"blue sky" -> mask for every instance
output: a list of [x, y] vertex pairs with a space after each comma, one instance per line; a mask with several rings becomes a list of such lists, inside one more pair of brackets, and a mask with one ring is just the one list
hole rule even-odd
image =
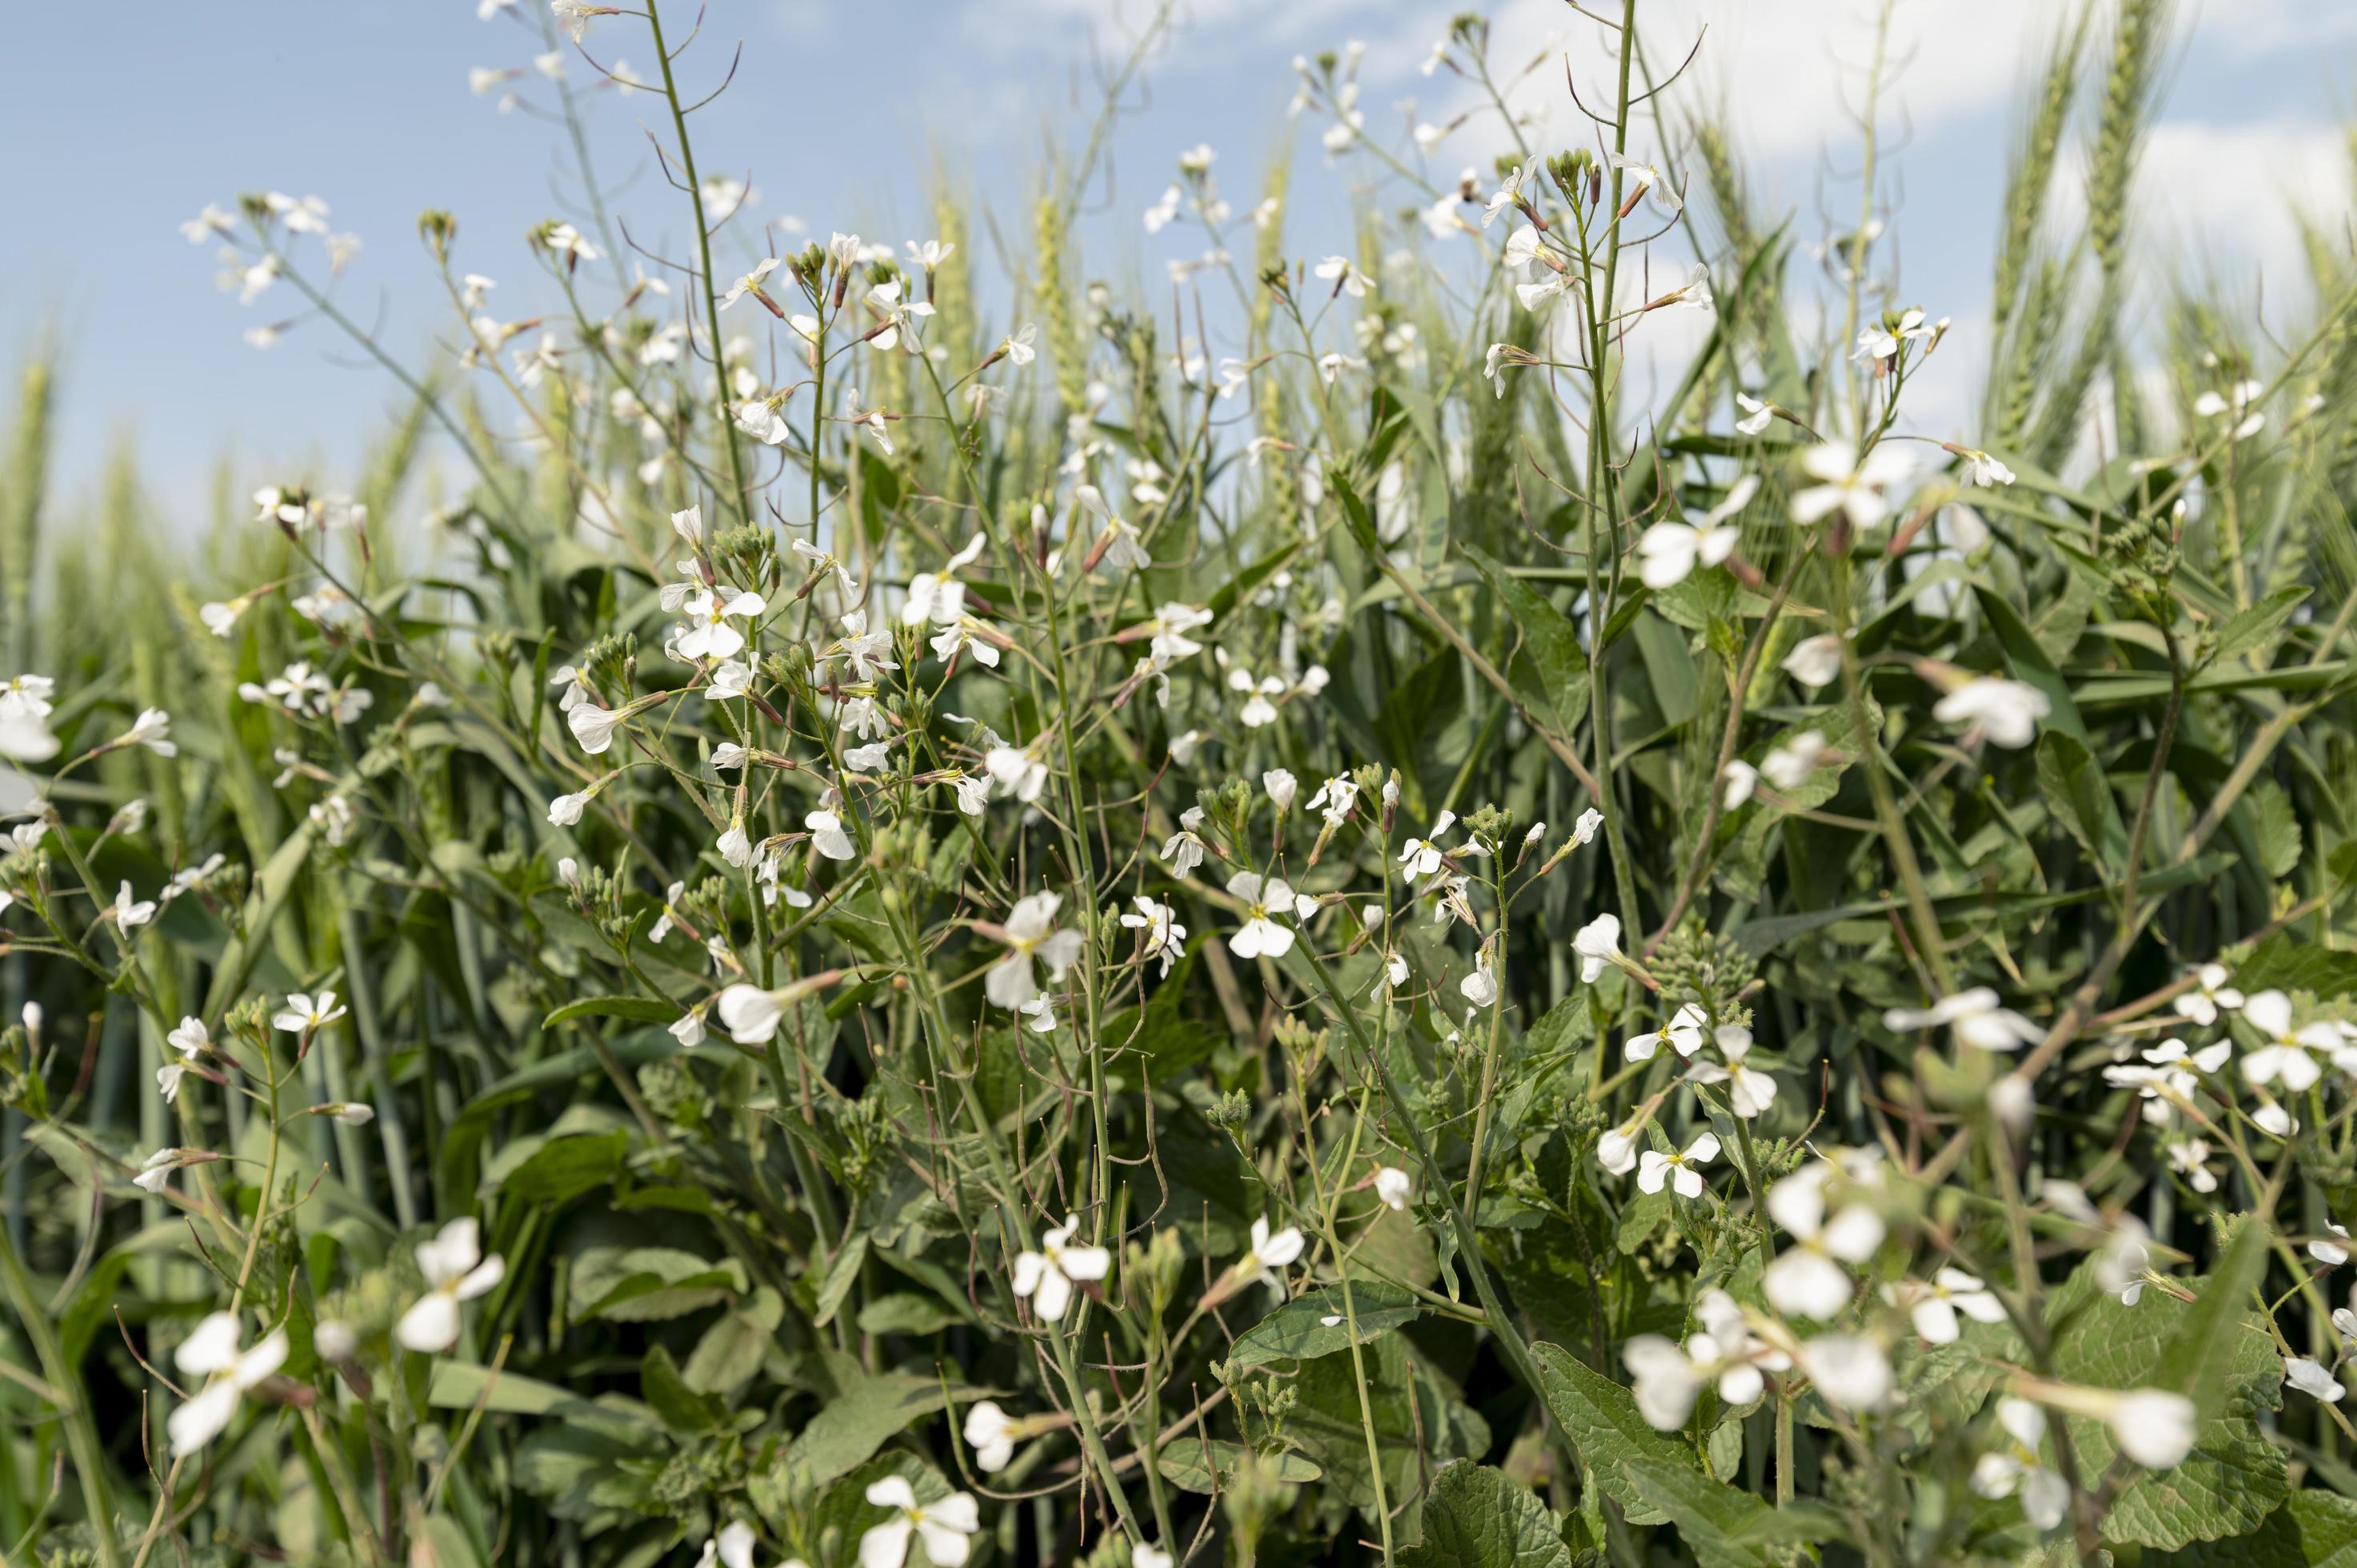
[[[0, 170], [9, 224], [0, 229], [0, 344], [16, 350], [52, 328], [65, 349], [59, 485], [86, 494], [110, 439], [128, 437], [167, 515], [200, 515], [214, 458], [235, 452], [242, 483], [293, 471], [330, 483], [393, 403], [391, 389], [315, 322], [259, 352], [241, 334], [293, 308], [281, 288], [248, 308], [217, 289], [210, 248], [189, 246], [175, 228], [204, 203], [265, 188], [319, 196], [365, 244], [339, 297], [412, 361], [449, 328], [413, 225], [429, 205], [458, 215], [464, 265], [512, 283], [495, 301], [510, 316], [533, 305], [522, 233], [572, 194], [558, 128], [469, 92], [469, 68], [524, 66], [537, 48], [537, 13], [478, 21], [475, 0], [221, 0], [124, 14], [89, 5], [34, 6], [15, 18], [20, 66], [0, 104], [0, 134], [16, 152]], [[1095, 108], [1090, 52], [1120, 48], [1146, 8], [1136, 0], [905, 0], [886, 8], [791, 0], [712, 0], [701, 39], [680, 67], [693, 91], [717, 83], [739, 38], [744, 58], [731, 91], [695, 123], [705, 169], [749, 177], [758, 193], [745, 225], [793, 214], [821, 235], [836, 227], [894, 242], [926, 237], [929, 172], [942, 167], [1020, 238], [1047, 146], [1071, 144]], [[1293, 251], [1311, 257], [1347, 247], [1346, 192], [1361, 169], [1327, 162], [1309, 122], [1287, 122], [1291, 55], [1361, 39], [1370, 125], [1404, 124], [1394, 101], [1419, 94], [1421, 118], [1447, 118], [1452, 84], [1415, 69], [1458, 5], [1339, 0], [1192, 0], [1115, 132], [1085, 248], [1090, 275], [1158, 283], [1162, 261], [1200, 250], [1200, 237], [1146, 236], [1139, 220], [1183, 148], [1209, 140], [1240, 211], [1280, 137], [1297, 138]], [[2296, 284], [2293, 202], [2348, 222], [2344, 123], [2357, 16], [2352, 0], [2216, 0], [2186, 14], [2143, 184], [2147, 221], [2279, 309]], [[2025, 67], [2061, 6], [2050, 0], [1900, 0], [1891, 35], [1903, 62], [1886, 127], [1899, 145], [1884, 191], [1904, 196], [1898, 257], [1908, 296], [1958, 320], [1961, 349], [1928, 413], [1962, 418], [1974, 373], [1971, 324], [1986, 308], [1989, 233]], [[1646, 0], [1640, 15], [1665, 57], [1708, 27], [1689, 91], [1728, 104], [1763, 190], [1808, 237], [1856, 211], [1854, 132], [1843, 105], [1870, 38], [1861, 8], [1841, 0]], [[659, 97], [592, 92], [592, 154], [649, 248], [676, 248], [687, 219], [656, 174], [641, 125], [667, 131]], [[1496, 57], [1569, 56], [1584, 80], [1603, 80], [1603, 44], [1556, 0], [1509, 0], [1496, 12]], [[643, 22], [608, 17], [591, 27], [590, 52], [653, 73]], [[1438, 172], [1487, 162], [1501, 138], [1493, 121], [1456, 134], [1433, 159]], [[1533, 84], [1530, 105], [1554, 106], [1542, 145], [1573, 135], [1557, 70]], [[675, 39], [694, 10], [675, 0], [665, 12]], [[570, 81], [587, 88], [588, 69], [565, 47]]]

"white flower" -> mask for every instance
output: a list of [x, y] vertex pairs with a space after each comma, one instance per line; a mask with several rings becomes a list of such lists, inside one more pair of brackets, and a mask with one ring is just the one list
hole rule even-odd
[[1141, 893], [1132, 898], [1135, 912], [1120, 915], [1119, 922], [1124, 928], [1144, 931], [1144, 958], [1160, 960], [1162, 977], [1167, 978], [1176, 957], [1183, 950], [1188, 929], [1177, 923], [1175, 908]]
[[1737, 1117], [1747, 1120], [1757, 1117], [1774, 1101], [1778, 1085], [1771, 1075], [1746, 1065], [1746, 1059], [1753, 1043], [1749, 1029], [1738, 1026], [1720, 1026], [1714, 1033], [1715, 1041], [1724, 1059], [1724, 1066], [1702, 1061], [1690, 1069], [1687, 1076], [1691, 1081], [1706, 1084], [1727, 1083], [1729, 1109]]
[[1575, 934], [1572, 946], [1582, 960], [1581, 975], [1583, 983], [1594, 983], [1607, 965], [1616, 961], [1620, 954], [1620, 924], [1617, 916], [1608, 913], [1597, 917]]
[[1336, 255], [1327, 257], [1313, 268], [1313, 275], [1322, 280], [1334, 282], [1336, 293], [1349, 293], [1353, 298], [1363, 297], [1372, 286], [1371, 280], [1345, 257]]
[[671, 644], [675, 656], [686, 660], [732, 658], [747, 646], [744, 632], [727, 624], [728, 618], [755, 619], [766, 611], [766, 602], [759, 594], [705, 587], [693, 595], [683, 606], [688, 626]]
[[2305, 1358], [2285, 1357], [2283, 1360], [2286, 1384], [2327, 1403], [2338, 1403], [2348, 1391], [2321, 1363]]
[[1359, 788], [1357, 782], [1346, 776], [1335, 776], [1325, 780], [1308, 801], [1308, 809], [1320, 810], [1324, 820], [1329, 826], [1339, 828], [1347, 822], [1354, 805]]
[[857, 852], [838, 814], [831, 811], [815, 811], [805, 814], [804, 826], [812, 833], [812, 841], [820, 854], [831, 860], [846, 861], [856, 858]]
[[2050, 703], [2043, 691], [2021, 682], [1994, 677], [1975, 677], [1943, 697], [1933, 707], [1933, 716], [1944, 723], [1960, 723], [1976, 725], [1992, 744], [2018, 750], [2035, 739], [2036, 725], [2050, 712]]
[[865, 1531], [859, 1545], [859, 1568], [901, 1568], [907, 1562], [912, 1535], [922, 1543], [927, 1560], [937, 1568], [956, 1568], [966, 1562], [971, 1547], [970, 1539], [981, 1529], [977, 1503], [970, 1494], [955, 1491], [931, 1504], [919, 1506], [909, 1480], [894, 1475], [868, 1484], [865, 1495], [870, 1505], [893, 1510], [896, 1516]]
[[134, 1185], [153, 1195], [160, 1196], [167, 1185], [171, 1174], [188, 1161], [188, 1151], [175, 1147], [164, 1147], [153, 1152], [144, 1159], [138, 1173], [132, 1177]]
[[1968, 1483], [1974, 1494], [1987, 1498], [2001, 1498], [2019, 1492], [2024, 1515], [2035, 1528], [2044, 1531], [2057, 1527], [2067, 1515], [2071, 1495], [2068, 1482], [2057, 1472], [2043, 1466], [2039, 1460], [2048, 1424], [2044, 1409], [2024, 1399], [2008, 1396], [1997, 1402], [1996, 1422], [2010, 1441], [2010, 1450], [1996, 1450], [1982, 1455]]
[[1228, 939], [1230, 948], [1239, 958], [1281, 957], [1294, 946], [1295, 931], [1272, 918], [1273, 912], [1306, 918], [1317, 908], [1316, 899], [1296, 894], [1283, 879], [1265, 879], [1252, 872], [1239, 872], [1229, 880], [1226, 891], [1247, 905], [1244, 925]]
[[984, 536], [977, 532], [940, 571], [918, 574], [911, 578], [899, 619], [910, 627], [924, 625], [929, 619], [936, 626], [952, 626], [963, 613], [965, 588], [955, 574], [978, 557], [986, 543]]
[[1108, 1273], [1112, 1255], [1103, 1247], [1071, 1245], [1081, 1226], [1076, 1215], [1071, 1215], [1063, 1227], [1044, 1233], [1040, 1251], [1022, 1251], [1015, 1260], [1011, 1285], [1017, 1297], [1031, 1299], [1033, 1309], [1041, 1321], [1060, 1322], [1068, 1308], [1075, 1282], [1103, 1280]]
[[1006, 793], [1022, 803], [1036, 802], [1044, 791], [1049, 774], [1048, 765], [1028, 750], [1001, 745], [992, 746], [985, 755], [985, 767], [991, 779]]
[[2233, 386], [2222, 395], [2216, 392], [2205, 392], [2195, 400], [2193, 410], [2197, 416], [2207, 419], [2232, 413], [2239, 420], [2233, 433], [2234, 440], [2243, 440], [2255, 435], [2265, 426], [2266, 415], [2262, 412], [2244, 413], [2246, 407], [2261, 396], [2265, 390], [2263, 384], [2255, 381], [2244, 381]]
[[1409, 837], [1398, 858], [1404, 881], [1412, 883], [1423, 877], [1432, 875], [1440, 869], [1445, 851], [1438, 841], [1457, 821], [1453, 811], [1444, 810], [1426, 838]]
[[2005, 463], [1985, 451], [1977, 449], [1958, 449], [1958, 455], [1963, 463], [1962, 475], [1967, 483], [1985, 488], [2011, 485], [2016, 481], [2016, 475]]
[[1894, 447], [1878, 446], [1860, 462], [1855, 448], [1845, 442], [1831, 442], [1813, 447], [1803, 457], [1803, 470], [1822, 483], [1798, 490], [1791, 499], [1792, 520], [1803, 524], [1817, 522], [1835, 511], [1841, 511], [1855, 529], [1869, 529], [1880, 523], [1889, 511], [1880, 489], [1906, 477], [1912, 467], [1907, 456]]
[[1763, 431], [1778, 412], [1775, 404], [1752, 398], [1738, 391], [1734, 400], [1746, 415], [1736, 422], [1735, 428], [1744, 435], [1757, 435]]
[[21, 674], [0, 683], [0, 720], [27, 718], [45, 719], [54, 710], [50, 699], [55, 690], [53, 678], [35, 674]]
[[1757, 788], [1760, 777], [1759, 771], [1753, 766], [1739, 759], [1730, 759], [1721, 775], [1723, 811], [1733, 811], [1751, 799]]
[[592, 701], [581, 701], [572, 705], [567, 713], [567, 724], [577, 743], [590, 755], [600, 755], [611, 746], [614, 730], [630, 716], [626, 710], [602, 708]]
[[1631, 205], [1640, 195], [1649, 194], [1655, 206], [1665, 215], [1674, 216], [1683, 209], [1683, 198], [1656, 166], [1614, 152], [1610, 156], [1610, 165], [1623, 175], [1624, 202]]
[[719, 308], [726, 310], [748, 294], [777, 315], [783, 316], [782, 310], [770, 300], [762, 287], [763, 282], [779, 263], [779, 257], [765, 257], [748, 273], [735, 279], [718, 300]]
[[723, 1025], [737, 1043], [750, 1045], [765, 1043], [773, 1037], [791, 998], [788, 988], [767, 990], [752, 984], [736, 983], [722, 990], [716, 1005]]
[[160, 756], [169, 757], [177, 756], [178, 746], [168, 738], [170, 716], [162, 709], [148, 708], [141, 710], [132, 728], [115, 741], [115, 745], [137, 744]]
[[272, 1017], [273, 1026], [283, 1032], [304, 1034], [317, 1029], [345, 1016], [349, 1009], [337, 1004], [337, 993], [325, 990], [315, 997], [303, 993], [289, 993], [284, 1009]]
[[1838, 633], [1826, 633], [1809, 638], [1797, 644], [1782, 661], [1781, 667], [1801, 683], [1813, 689], [1824, 687], [1838, 678], [1841, 670], [1842, 639]]
[[1684, 580], [1697, 565], [1715, 568], [1727, 559], [1740, 540], [1740, 530], [1730, 523], [1697, 528], [1675, 521], [1652, 523], [1640, 537], [1636, 550], [1641, 557], [1640, 576], [1648, 587], [1662, 591]]
[[1907, 1282], [1894, 1290], [1895, 1298], [1908, 1305], [1915, 1330], [1923, 1340], [1935, 1345], [1953, 1344], [1960, 1336], [1959, 1312], [1976, 1322], [1994, 1324], [2006, 1320], [2003, 1306], [1980, 1279], [1950, 1266], [1938, 1270], [1930, 1283]]
[[1243, 1282], [1255, 1281], [1281, 1290], [1283, 1285], [1275, 1271], [1288, 1266], [1297, 1260], [1304, 1248], [1304, 1237], [1297, 1228], [1288, 1226], [1272, 1234], [1265, 1217], [1256, 1218], [1252, 1226], [1250, 1248], [1231, 1268], [1230, 1277]]
[[1061, 901], [1060, 895], [1043, 891], [1020, 899], [1011, 911], [1003, 931], [1007, 950], [985, 975], [985, 992], [992, 1004], [1013, 1011], [1039, 995], [1033, 962], [1035, 956], [1049, 966], [1052, 982], [1060, 984], [1066, 970], [1079, 958], [1084, 942], [1079, 931], [1055, 929], [1054, 921]]
[[1008, 1418], [995, 1402], [985, 1400], [971, 1406], [963, 1429], [965, 1441], [974, 1451], [978, 1468], [986, 1473], [1001, 1472], [1010, 1463], [1019, 1428], [1018, 1423]]
[[1622, 1358], [1631, 1373], [1631, 1390], [1640, 1414], [1655, 1429], [1667, 1432], [1681, 1428], [1691, 1412], [1698, 1391], [1706, 1380], [1706, 1369], [1691, 1353], [1663, 1336], [1645, 1334], [1631, 1337], [1623, 1347]]
[[1985, 1051], [2011, 1052], [2023, 1044], [2036, 1044], [2043, 1038], [2043, 1031], [2018, 1013], [1999, 1006], [1996, 992], [1987, 987], [1975, 987], [1938, 1000], [1928, 1009], [1889, 1008], [1883, 1016], [1886, 1027], [1900, 1033], [1931, 1027], [1949, 1026], [1959, 1042]]
[[1170, 1552], [1147, 1543], [1140, 1542], [1133, 1546], [1131, 1555], [1131, 1568], [1174, 1568], [1175, 1559]]
[[1477, 967], [1460, 981], [1460, 993], [1477, 1007], [1489, 1007], [1496, 1003], [1499, 993], [1495, 973], [1491, 966], [1489, 951], [1486, 947], [1477, 956]]
[[1718, 1138], [1706, 1130], [1696, 1136], [1684, 1151], [1666, 1155], [1650, 1148], [1639, 1157], [1637, 1184], [1641, 1191], [1651, 1195], [1661, 1191], [1666, 1181], [1678, 1196], [1692, 1201], [1700, 1197], [1706, 1185], [1699, 1167], [1716, 1159], [1721, 1148]]
[[554, 825], [571, 826], [578, 823], [591, 797], [587, 791], [563, 794], [554, 798], [549, 804], [546, 819]]
[[1189, 808], [1181, 814], [1179, 831], [1165, 840], [1158, 857], [1171, 863], [1173, 875], [1184, 880], [1201, 864], [1207, 846], [1197, 832], [1203, 821], [1203, 810], [1199, 806]]
[[1384, 1166], [1378, 1169], [1372, 1181], [1377, 1197], [1394, 1211], [1404, 1211], [1413, 1197], [1413, 1183], [1407, 1173], [1396, 1167]]
[[2322, 1075], [2317, 1054], [2330, 1056], [2340, 1044], [2338, 1033], [2330, 1024], [2313, 1023], [2294, 1031], [2289, 1000], [2281, 991], [2268, 990], [2249, 996], [2243, 1009], [2244, 1018], [2269, 1043], [2240, 1058], [2244, 1078], [2256, 1086], [2280, 1081], [2287, 1091], [2298, 1093], [2314, 1085]]
[[482, 1257], [478, 1220], [462, 1217], [445, 1225], [434, 1239], [417, 1245], [416, 1259], [428, 1291], [404, 1314], [394, 1328], [394, 1338], [408, 1350], [440, 1354], [456, 1345], [461, 1329], [458, 1303], [483, 1295], [500, 1283], [506, 1272], [501, 1256]]
[[1568, 843], [1573, 847], [1584, 846], [1593, 842], [1605, 822], [1604, 814], [1598, 810], [1590, 808], [1583, 811], [1576, 820]]
[[715, 1568], [716, 1563], [722, 1568], [754, 1568], [755, 1533], [750, 1526], [740, 1520], [732, 1520], [705, 1542], [696, 1568]]
[[2181, 1463], [2193, 1445], [2196, 1434], [2196, 1410], [2191, 1401], [2181, 1395], [2158, 1390], [2142, 1389], [2128, 1391], [2107, 1402], [2106, 1420], [2118, 1450], [2145, 1468], [2166, 1469]]
[[2210, 961], [2192, 971], [2196, 988], [2175, 997], [2173, 1006], [2178, 1015], [2202, 1026], [2214, 1025], [2221, 1011], [2240, 1010], [2245, 1002], [2243, 993], [2230, 985], [2231, 974], [2224, 965]]
[[1297, 792], [1297, 780], [1290, 771], [1281, 768], [1264, 772], [1262, 780], [1265, 792], [1280, 814], [1290, 811]]
[[156, 900], [138, 900], [128, 879], [121, 881], [113, 913], [118, 929], [125, 934], [155, 919], [158, 907]]
[[1703, 1043], [1703, 1030], [1708, 1020], [1699, 1006], [1691, 1002], [1684, 1004], [1652, 1031], [1631, 1034], [1624, 1043], [1624, 1056], [1631, 1061], [1650, 1060], [1663, 1045], [1669, 1045], [1681, 1058], [1691, 1058]]
[[1752, 1336], [1741, 1307], [1722, 1290], [1703, 1291], [1695, 1303], [1695, 1316], [1702, 1330], [1689, 1337], [1683, 1350], [1662, 1336], [1641, 1335], [1631, 1337], [1622, 1352], [1632, 1375], [1631, 1391], [1641, 1416], [1658, 1430], [1674, 1431], [1684, 1424], [1699, 1389], [1716, 1380], [1721, 1400], [1737, 1409], [1758, 1402], [1766, 1391], [1762, 1370], [1783, 1370], [1791, 1365], [1790, 1358]]
[[1861, 1204], [1847, 1205], [1827, 1223], [1825, 1187], [1835, 1173], [1831, 1165], [1819, 1164], [1779, 1180], [1769, 1188], [1766, 1202], [1770, 1216], [1798, 1244], [1781, 1251], [1763, 1273], [1761, 1285], [1770, 1304], [1781, 1313], [1829, 1320], [1849, 1304], [1856, 1291], [1852, 1281], [1835, 1259], [1854, 1264], [1865, 1262], [1879, 1248], [1884, 1233], [1883, 1222], [1874, 1210]]
[[1846, 1410], [1877, 1410], [1888, 1402], [1894, 1389], [1889, 1356], [1879, 1342], [1863, 1336], [1838, 1333], [1821, 1336], [1802, 1345], [1797, 1362], [1829, 1405]]
[[242, 1330], [237, 1314], [222, 1310], [208, 1316], [176, 1350], [175, 1364], [196, 1383], [196, 1390], [167, 1419], [167, 1427], [176, 1459], [188, 1456], [217, 1437], [233, 1419], [241, 1395], [276, 1372], [289, 1352], [289, 1339], [284, 1329], [274, 1330], [248, 1351], [241, 1348]]

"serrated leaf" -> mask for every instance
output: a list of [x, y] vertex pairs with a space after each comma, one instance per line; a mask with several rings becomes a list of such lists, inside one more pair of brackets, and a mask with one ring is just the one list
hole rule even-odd
[[2311, 591], [2306, 585], [2279, 589], [2228, 618], [2218, 629], [2212, 662], [2222, 662], [2256, 646], [2280, 627]]
[[1529, 1488], [1496, 1468], [1460, 1459], [1445, 1466], [1434, 1479], [1422, 1513], [1423, 1542], [1398, 1556], [1408, 1568], [1570, 1568], [1573, 1560], [1544, 1503]]
[[1631, 1523], [1659, 1523], [1667, 1518], [1633, 1480], [1632, 1471], [1686, 1470], [1699, 1476], [1692, 1449], [1652, 1428], [1639, 1413], [1631, 1391], [1597, 1373], [1561, 1347], [1541, 1342], [1531, 1348], [1540, 1377], [1541, 1395], [1584, 1465], [1594, 1472], [1598, 1485], [1626, 1510]]
[[2263, 869], [2269, 877], [2280, 879], [2296, 868], [2301, 860], [2303, 834], [2299, 819], [2287, 793], [2272, 779], [2260, 778], [2253, 782], [2245, 798], [2253, 811], [2254, 828]]
[[[2165, 1472], [2135, 1472], [2101, 1522], [2104, 1541], [2169, 1549], [2250, 1533], [2287, 1496], [2286, 1457], [2260, 1429], [2250, 1412], [2280, 1407], [2282, 1369], [2270, 1340], [2228, 1295], [2203, 1302], [2211, 1282], [2189, 1281], [2198, 1299], [2189, 1304], [2159, 1291], [2147, 1291], [2133, 1307], [2096, 1287], [2090, 1263], [2050, 1297], [2050, 1322], [2057, 1327], [2052, 1370], [2059, 1380], [2096, 1388], [2128, 1389], [2174, 1381], [2169, 1358], [2180, 1353], [2190, 1334], [2207, 1334], [2216, 1341], [2217, 1369], [2207, 1388], [2222, 1403], [2222, 1412], [2199, 1422], [2194, 1448], [2181, 1464]], [[2116, 1450], [2103, 1423], [2073, 1416], [2066, 1421], [2083, 1477], [2104, 1474]]]

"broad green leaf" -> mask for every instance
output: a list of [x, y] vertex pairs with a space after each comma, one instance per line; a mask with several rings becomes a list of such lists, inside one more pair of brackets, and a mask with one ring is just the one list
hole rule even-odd
[[[1339, 1283], [1311, 1291], [1290, 1300], [1238, 1338], [1228, 1359], [1239, 1367], [1255, 1367], [1284, 1359], [1312, 1359], [1347, 1348], [1351, 1341], [1348, 1321], [1327, 1321], [1345, 1316], [1344, 1289]], [[1399, 1286], [1373, 1281], [1352, 1281], [1349, 1296], [1361, 1345], [1423, 1315], [1426, 1308], [1409, 1292]]]
[[1545, 1504], [1529, 1488], [1496, 1468], [1460, 1459], [1445, 1466], [1434, 1479], [1422, 1513], [1424, 1541], [1399, 1556], [1407, 1568], [1571, 1568], [1573, 1559]]
[[[815, 1413], [789, 1447], [784, 1461], [790, 1482], [799, 1492], [811, 1493], [863, 1465], [886, 1443], [914, 1422], [944, 1408], [944, 1385], [937, 1379], [890, 1372], [862, 1378]], [[964, 1391], [951, 1389], [963, 1399]]]
[[1639, 1413], [1631, 1391], [1597, 1373], [1561, 1347], [1542, 1343], [1531, 1347], [1540, 1377], [1541, 1395], [1583, 1464], [1595, 1475], [1598, 1484], [1627, 1511], [1631, 1523], [1659, 1523], [1667, 1518], [1633, 1479], [1636, 1474], [1684, 1470], [1701, 1477], [1693, 1448], [1654, 1429]]
[[704, 1333], [682, 1372], [687, 1387], [700, 1393], [729, 1394], [751, 1379], [776, 1344], [776, 1333], [783, 1316], [783, 1300], [776, 1291], [762, 1286], [743, 1303], [728, 1310]]
[[[2194, 1357], [2212, 1368], [2207, 1391], [2222, 1402], [2220, 1412], [2200, 1421], [2194, 1448], [2181, 1464], [2166, 1472], [2136, 1473], [2103, 1518], [2105, 1541], [2169, 1549], [2248, 1533], [2286, 1498], [2288, 1488], [2285, 1455], [2261, 1431], [2253, 1415], [2281, 1405], [2282, 1368], [2270, 1339], [2240, 1304], [2246, 1289], [2212, 1295], [2212, 1281], [2188, 1281], [2198, 1299], [2189, 1304], [2159, 1291], [2147, 1291], [2133, 1307], [2095, 1286], [2089, 1264], [2050, 1296], [2050, 1321], [2057, 1329], [2052, 1369], [2058, 1380], [2104, 1390], [2178, 1385], [2177, 1357]], [[2116, 1453], [2108, 1429], [2100, 1422], [2072, 1416], [2067, 1423], [2082, 1475], [2104, 1475]], [[2244, 1268], [2230, 1248], [2226, 1266]]]

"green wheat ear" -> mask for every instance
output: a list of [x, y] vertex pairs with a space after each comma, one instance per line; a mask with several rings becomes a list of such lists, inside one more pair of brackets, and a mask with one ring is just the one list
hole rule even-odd
[[1044, 332], [1062, 413], [1069, 418], [1085, 408], [1086, 353], [1081, 341], [1071, 299], [1069, 270], [1071, 240], [1062, 206], [1052, 195], [1042, 195], [1035, 208], [1035, 239], [1038, 253], [1038, 278], [1034, 287], [1045, 317]]
[[5, 626], [7, 656], [12, 669], [27, 668], [32, 652], [31, 601], [32, 577], [38, 551], [39, 521], [45, 497], [52, 430], [55, 360], [45, 344], [29, 356], [20, 379], [19, 398], [5, 476], [0, 476], [0, 626]]

